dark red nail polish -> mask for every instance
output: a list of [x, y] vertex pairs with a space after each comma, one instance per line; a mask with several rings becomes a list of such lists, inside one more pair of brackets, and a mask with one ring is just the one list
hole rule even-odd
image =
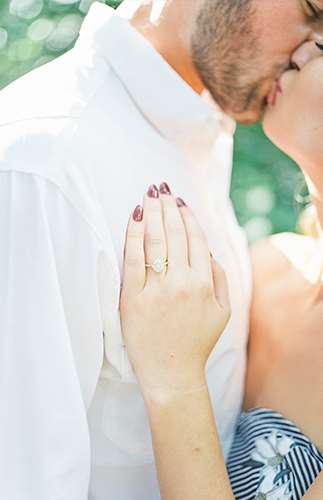
[[171, 191], [167, 183], [165, 182], [163, 182], [160, 186], [160, 193], [167, 195], [171, 195]]
[[137, 222], [141, 222], [143, 219], [143, 210], [142, 206], [138, 205], [135, 209], [133, 213], [133, 220]]
[[185, 202], [182, 200], [184, 199], [178, 198], [176, 200], [177, 205], [179, 208], [184, 207], [186, 207], [187, 206]]
[[151, 185], [148, 190], [147, 193], [148, 197], [153, 198], [159, 198], [159, 193], [158, 189], [156, 185]]

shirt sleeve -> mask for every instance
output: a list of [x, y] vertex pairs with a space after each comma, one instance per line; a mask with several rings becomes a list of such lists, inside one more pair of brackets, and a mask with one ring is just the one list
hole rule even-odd
[[18, 172], [1, 172], [0, 177], [0, 432], [0, 499], [16, 500], [87, 500], [90, 469], [90, 450], [86, 411], [92, 399], [102, 363], [103, 350], [102, 321], [100, 313], [100, 300], [97, 284], [99, 244], [91, 229], [55, 185], [39, 176]]

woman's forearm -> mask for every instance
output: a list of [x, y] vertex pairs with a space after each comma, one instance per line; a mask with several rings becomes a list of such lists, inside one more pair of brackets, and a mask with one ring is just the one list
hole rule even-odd
[[166, 398], [162, 401], [157, 401], [152, 398], [146, 398], [146, 402], [149, 416], [162, 499], [167, 500], [234, 500], [225, 465], [217, 432], [207, 386], [203, 384], [201, 388], [189, 393]]

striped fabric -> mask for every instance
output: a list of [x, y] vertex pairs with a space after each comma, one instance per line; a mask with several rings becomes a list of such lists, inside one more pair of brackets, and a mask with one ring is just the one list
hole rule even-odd
[[237, 500], [300, 500], [323, 469], [323, 455], [301, 431], [292, 423], [279, 414], [271, 410], [259, 408], [251, 410], [241, 415], [227, 466], [234, 494]]

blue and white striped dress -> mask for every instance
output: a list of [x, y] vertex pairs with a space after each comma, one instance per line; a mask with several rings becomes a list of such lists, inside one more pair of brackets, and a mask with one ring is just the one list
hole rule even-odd
[[259, 408], [251, 410], [242, 414], [239, 421], [232, 449], [229, 458], [227, 466], [234, 495], [237, 500], [300, 500], [323, 469], [323, 455], [303, 433], [291, 422], [278, 413], [271, 410]]

